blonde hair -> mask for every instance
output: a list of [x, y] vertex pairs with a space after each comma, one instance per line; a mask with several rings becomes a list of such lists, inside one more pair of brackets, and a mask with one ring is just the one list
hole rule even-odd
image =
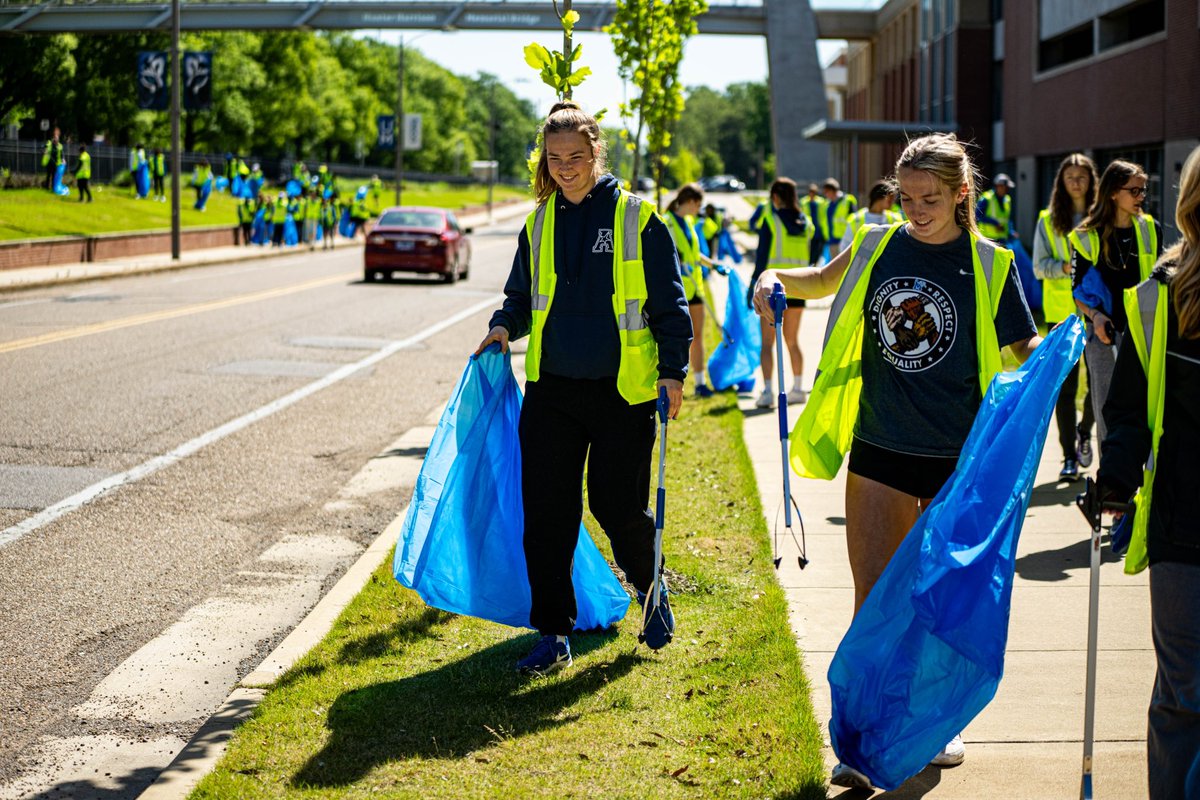
[[1118, 209], [1113, 197], [1130, 180], [1137, 177], [1146, 177], [1146, 173], [1141, 166], [1128, 161], [1114, 160], [1105, 169], [1100, 179], [1094, 202], [1078, 228], [1083, 231], [1094, 230], [1098, 233], [1104, 258], [1108, 260], [1108, 244], [1110, 235], [1114, 229]]
[[1200, 338], [1200, 148], [1195, 148], [1186, 160], [1181, 173], [1175, 217], [1176, 224], [1183, 237], [1163, 254], [1162, 261], [1174, 263], [1171, 272], [1171, 285], [1173, 302], [1177, 317], [1180, 337], [1190, 339]]
[[565, 101], [554, 104], [541, 130], [541, 147], [535, 172], [533, 189], [536, 203], [541, 204], [550, 199], [559, 187], [551, 176], [548, 165], [545, 140], [549, 135], [567, 132], [573, 132], [582, 135], [588, 142], [593, 154], [592, 177], [597, 179], [604, 174], [606, 166], [606, 145], [599, 126], [595, 118], [582, 110], [579, 105], [571, 101]]
[[963, 185], [967, 185], [967, 194], [964, 200], [956, 204], [954, 214], [955, 223], [960, 227], [976, 235], [980, 235], [975, 219], [975, 208], [979, 175], [964, 146], [954, 134], [931, 134], [910, 141], [896, 162], [895, 171], [897, 177], [901, 168], [924, 171], [930, 174], [955, 195]]

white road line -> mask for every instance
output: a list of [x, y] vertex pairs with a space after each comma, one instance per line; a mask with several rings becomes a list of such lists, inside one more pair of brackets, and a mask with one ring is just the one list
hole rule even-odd
[[50, 302], [50, 298], [43, 298], [39, 299], [21, 301], [17, 301], [6, 303], [0, 303], [0, 310], [35, 304], [46, 303]]
[[395, 341], [359, 361], [344, 366], [324, 377], [191, 440], [168, 452], [90, 486], [29, 518], [0, 532], [0, 549], [85, 505], [113, 489], [135, 482], [184, 459], [210, 444], [214, 443], [349, 377], [360, 370], [374, 365], [403, 349], [425, 340], [486, 309], [496, 307], [504, 298], [504, 294], [496, 294], [406, 339]]

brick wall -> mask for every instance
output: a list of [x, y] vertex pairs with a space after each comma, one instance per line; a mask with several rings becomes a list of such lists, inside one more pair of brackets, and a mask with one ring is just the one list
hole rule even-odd
[[[122, 258], [171, 252], [171, 231], [153, 231], [145, 233], [108, 234], [91, 237], [62, 237], [0, 242], [0, 270], [47, 266]], [[181, 232], [181, 249], [186, 250], [238, 245], [239, 230], [234, 226], [215, 226], [203, 228], [186, 229]]]
[[47, 266], [61, 264], [82, 262], [87, 260], [88, 250], [88, 240], [84, 237], [56, 237], [52, 239], [22, 240], [14, 242], [0, 242], [0, 270]]

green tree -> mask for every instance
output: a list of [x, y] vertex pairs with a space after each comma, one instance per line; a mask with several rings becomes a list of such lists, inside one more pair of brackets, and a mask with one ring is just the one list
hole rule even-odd
[[630, 132], [631, 143], [634, 147], [633, 180], [637, 178], [641, 167], [639, 145], [645, 132], [648, 152], [658, 185], [658, 201], [661, 206], [661, 187], [667, 152], [671, 144], [673, 128], [684, 108], [683, 92], [678, 79], [685, 41], [697, 31], [695, 18], [707, 11], [707, 0], [618, 0], [614, 21], [604, 29], [610, 35], [619, 63], [618, 71], [624, 81], [633, 83], [638, 89], [637, 97], [620, 106], [621, 116], [627, 121], [636, 118], [636, 132]]

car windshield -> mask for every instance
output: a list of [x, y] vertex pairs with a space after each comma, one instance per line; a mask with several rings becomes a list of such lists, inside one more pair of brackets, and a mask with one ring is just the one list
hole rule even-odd
[[433, 212], [405, 211], [390, 211], [383, 214], [379, 222], [379, 226], [429, 228], [443, 228], [443, 215]]

